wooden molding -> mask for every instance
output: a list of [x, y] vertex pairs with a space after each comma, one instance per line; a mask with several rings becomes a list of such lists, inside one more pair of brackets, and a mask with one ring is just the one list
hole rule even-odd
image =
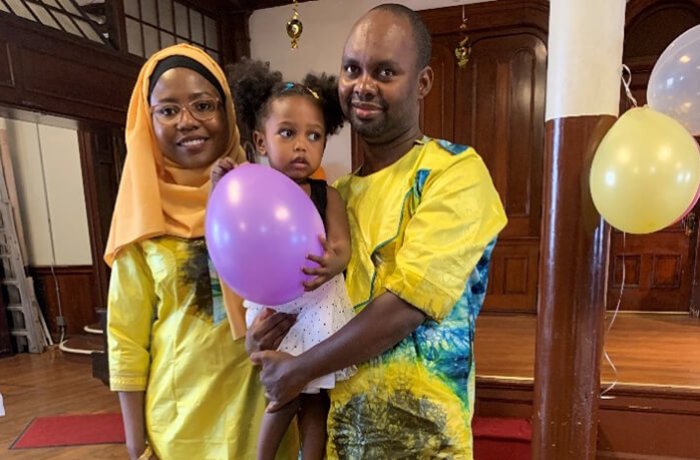
[[[598, 434], [595, 457], [637, 460], [680, 459], [695, 458], [700, 450], [700, 439], [697, 435], [700, 430], [700, 391], [680, 388], [618, 385], [607, 395], [610, 399], [600, 400]], [[532, 380], [486, 379], [477, 377], [476, 388], [476, 415], [483, 417], [500, 417], [531, 418], [533, 414], [533, 400], [534, 386]]]
[[53, 266], [43, 266], [29, 267], [29, 273], [33, 279], [38, 302], [42, 308], [49, 329], [54, 334], [58, 333], [56, 319], [59, 314], [59, 306], [57, 292], [60, 294], [63, 316], [67, 326], [67, 333], [72, 334], [83, 333], [83, 327], [96, 321], [95, 309], [99, 307], [96, 301], [96, 286], [93, 265], [85, 266]]

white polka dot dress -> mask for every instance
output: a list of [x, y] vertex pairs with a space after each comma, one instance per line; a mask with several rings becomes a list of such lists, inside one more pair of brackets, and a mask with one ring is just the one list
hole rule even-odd
[[[246, 322], [249, 327], [260, 312], [267, 308], [287, 313], [298, 315], [297, 320], [279, 346], [278, 350], [297, 356], [329, 337], [337, 331], [353, 317], [353, 310], [347, 292], [343, 275], [338, 275], [313, 291], [306, 292], [300, 297], [283, 305], [273, 306], [266, 306], [245, 300], [243, 304], [246, 308]], [[318, 393], [320, 389], [334, 389], [336, 381], [346, 380], [355, 373], [355, 367], [340, 370], [332, 374], [325, 375], [309, 383], [304, 389], [303, 393]]]

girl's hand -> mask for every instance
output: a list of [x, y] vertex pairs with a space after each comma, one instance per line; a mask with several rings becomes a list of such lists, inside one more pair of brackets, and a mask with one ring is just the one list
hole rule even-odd
[[309, 254], [306, 259], [316, 262], [320, 266], [313, 268], [302, 267], [303, 272], [308, 275], [315, 275], [316, 277], [310, 281], [304, 283], [305, 291], [313, 291], [340, 273], [345, 269], [345, 262], [341, 256], [335, 251], [324, 237], [320, 236], [319, 239], [324, 249], [324, 253], [321, 257]]
[[285, 336], [296, 320], [296, 316], [279, 312], [269, 309], [265, 309], [257, 316], [247, 331], [246, 336], [246, 350], [249, 355], [255, 352], [266, 350], [276, 350]]
[[229, 172], [234, 169], [236, 165], [233, 160], [229, 157], [225, 157], [218, 160], [213, 167], [210, 173], [210, 177], [212, 185], [212, 191], [217, 184], [225, 174]]

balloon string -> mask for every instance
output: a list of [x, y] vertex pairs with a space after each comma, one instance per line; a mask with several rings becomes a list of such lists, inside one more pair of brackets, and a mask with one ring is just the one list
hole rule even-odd
[[630, 88], [632, 74], [630, 68], [626, 64], [622, 64], [622, 80], [625, 90], [627, 97], [632, 103], [634, 107], [639, 107], [636, 99], [633, 95]]
[[[619, 295], [614, 313], [608, 326], [605, 333], [604, 342], [606, 341], [621, 307], [624, 290], [626, 275], [625, 253], [626, 249], [626, 233], [622, 232], [623, 241], [623, 245], [621, 257], [622, 257], [622, 277]], [[614, 399], [616, 396], [606, 396], [606, 394], [612, 390], [618, 384], [618, 371], [612, 360], [606, 350], [604, 345], [604, 357], [612, 369], [614, 375], [613, 382], [601, 392], [600, 399]]]

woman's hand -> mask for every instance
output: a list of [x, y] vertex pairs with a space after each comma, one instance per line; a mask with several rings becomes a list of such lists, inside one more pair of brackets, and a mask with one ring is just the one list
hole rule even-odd
[[127, 442], [127, 449], [129, 456], [130, 460], [140, 460], [142, 456], [146, 450], [146, 444], [144, 440], [140, 442], [132, 443]]
[[302, 270], [305, 274], [315, 276], [311, 281], [304, 282], [305, 291], [313, 291], [328, 281], [342, 272], [345, 268], [347, 263], [344, 257], [337, 252], [322, 235], [319, 239], [323, 247], [324, 251], [323, 256], [319, 256], [308, 254], [307, 259], [317, 263], [319, 267], [310, 268], [304, 267]]
[[248, 329], [246, 335], [246, 350], [249, 355], [255, 352], [267, 350], [276, 350], [285, 336], [296, 320], [296, 316], [279, 312], [270, 309], [266, 309], [258, 315]]
[[158, 458], [150, 446], [146, 446], [143, 450], [140, 456], [136, 457], [132, 457], [136, 460], [159, 460]]

